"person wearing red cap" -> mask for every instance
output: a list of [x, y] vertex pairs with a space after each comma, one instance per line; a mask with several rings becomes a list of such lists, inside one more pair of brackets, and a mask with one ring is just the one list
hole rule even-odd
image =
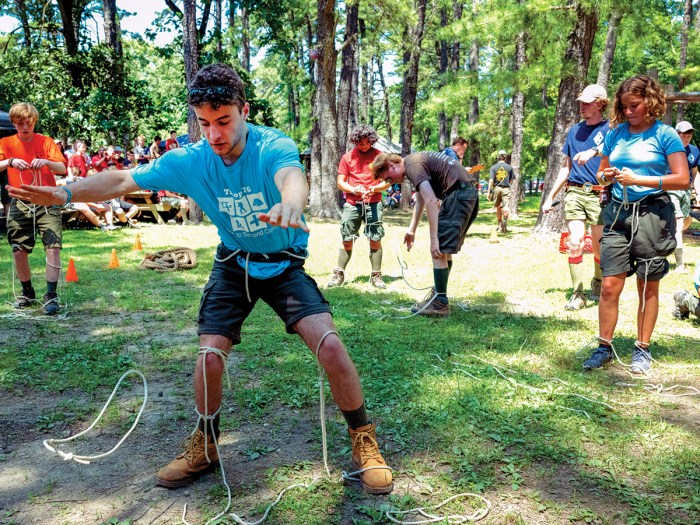
[[551, 191], [542, 204], [542, 212], [549, 213], [553, 208], [553, 198], [565, 187], [565, 218], [569, 234], [568, 261], [572, 281], [573, 293], [564, 309], [572, 311], [583, 308], [586, 304], [586, 298], [583, 291], [583, 255], [585, 232], [590, 224], [594, 262], [594, 276], [591, 282], [590, 299], [598, 301], [600, 296], [602, 277], [600, 265], [600, 242], [603, 226], [601, 201], [605, 194], [595, 177], [601, 161], [597, 156], [609, 129], [609, 122], [603, 116], [609, 102], [606, 91], [601, 85], [593, 84], [586, 87], [578, 97], [580, 115], [583, 120], [573, 126], [569, 131], [562, 149], [565, 159]]

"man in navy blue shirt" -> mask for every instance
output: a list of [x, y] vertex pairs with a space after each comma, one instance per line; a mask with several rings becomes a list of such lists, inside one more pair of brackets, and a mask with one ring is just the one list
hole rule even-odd
[[459, 136], [452, 140], [451, 146], [444, 149], [442, 152], [449, 157], [460, 162], [461, 163], [467, 148], [468, 143], [463, 137]]
[[606, 91], [601, 85], [593, 84], [586, 87], [577, 99], [582, 120], [569, 130], [562, 151], [566, 158], [550, 193], [542, 204], [543, 213], [552, 211], [552, 201], [562, 188], [566, 187], [565, 205], [565, 218], [569, 234], [568, 260], [572, 281], [573, 293], [565, 307], [566, 310], [577, 310], [586, 306], [586, 298], [583, 292], [583, 251], [587, 224], [591, 227], [594, 261], [594, 276], [591, 282], [590, 299], [599, 301], [602, 279], [602, 273], [600, 267], [600, 242], [603, 227], [601, 197], [603, 190], [596, 179], [596, 174], [600, 164], [600, 158], [594, 158], [599, 155], [602, 148], [604, 138], [609, 129], [608, 120], [603, 118], [603, 114], [609, 102]]
[[675, 128], [678, 133], [685, 148], [687, 158], [690, 177], [688, 184], [688, 188], [683, 190], [671, 190], [667, 192], [673, 204], [676, 222], [676, 238], [677, 246], [674, 253], [676, 261], [676, 267], [675, 271], [678, 273], [687, 273], [688, 271], [684, 263], [684, 257], [683, 232], [686, 219], [689, 218], [691, 202], [691, 187], [697, 173], [698, 159], [700, 155], [700, 151], [695, 145], [691, 144], [694, 129], [691, 123], [687, 121], [682, 121], [677, 124]]

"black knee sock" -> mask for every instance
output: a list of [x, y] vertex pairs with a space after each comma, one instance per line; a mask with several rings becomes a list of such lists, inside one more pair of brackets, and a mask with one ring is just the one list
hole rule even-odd
[[354, 430], [361, 427], [365, 426], [369, 423], [366, 412], [365, 406], [364, 402], [359, 408], [354, 410], [348, 411], [341, 411], [349, 427]]
[[55, 295], [57, 290], [57, 282], [58, 281], [54, 282], [47, 281], [47, 294], [51, 294]]
[[453, 263], [452, 259], [447, 261], [448, 267], [448, 276], [451, 271]]
[[[211, 423], [205, 419], [201, 419], [199, 423], [199, 428], [204, 434], [205, 430], [206, 425], [206, 434], [209, 435], [211, 434]], [[214, 434], [218, 441], [220, 433], [219, 425], [220, 423], [220, 416], [218, 413], [212, 421], [214, 430]]]
[[438, 300], [444, 303], [448, 303], [447, 292], [447, 287], [449, 275], [449, 268], [442, 268], [440, 269], [434, 268], [433, 272], [434, 276], [435, 290], [438, 295], [436, 300]]
[[31, 278], [27, 281], [21, 282], [22, 288], [22, 294], [26, 297], [30, 298], [34, 298], [35, 297], [35, 293], [33, 288]]

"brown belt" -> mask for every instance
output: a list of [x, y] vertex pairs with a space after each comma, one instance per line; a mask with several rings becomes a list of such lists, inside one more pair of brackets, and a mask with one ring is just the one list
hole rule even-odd
[[577, 187], [582, 188], [586, 192], [601, 192], [605, 190], [605, 186], [595, 185], [589, 183], [585, 183], [567, 182], [567, 189], [570, 187]]

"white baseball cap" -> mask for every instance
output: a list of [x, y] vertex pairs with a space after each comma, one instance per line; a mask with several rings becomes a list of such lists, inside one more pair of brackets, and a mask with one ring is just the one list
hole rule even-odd
[[694, 129], [691, 123], [687, 121], [681, 121], [676, 124], [675, 130], [680, 133], [684, 133], [690, 131], [694, 131]]
[[581, 101], [585, 103], [589, 103], [593, 102], [598, 99], [603, 98], [608, 99], [606, 90], [602, 86], [595, 84], [590, 84], [584, 89], [576, 100]]
[[508, 153], [504, 150], [499, 150], [497, 154], [499, 156], [506, 156], [507, 154]]

